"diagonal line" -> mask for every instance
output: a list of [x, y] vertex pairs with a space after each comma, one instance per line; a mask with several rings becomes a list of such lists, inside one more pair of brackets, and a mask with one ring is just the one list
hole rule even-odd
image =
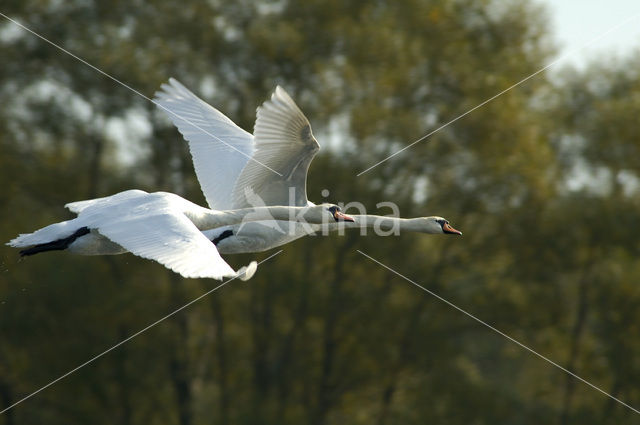
[[[65, 378], [122, 345], [150, 329], [170, 317], [174, 315], [224, 286], [228, 283], [238, 278], [236, 275], [235, 277], [231, 278], [175, 310], [128, 337], [76, 367], [74, 368], [33, 392], [0, 411], [0, 415], [11, 409], [61, 380]], [[281, 253], [284, 250], [280, 250], [259, 262], [258, 265], [263, 263]]]
[[81, 62], [96, 71], [140, 96], [172, 115], [179, 118], [220, 142], [246, 157], [251, 161], [253, 161], [266, 168], [276, 174], [282, 177], [282, 174], [243, 152], [232, 145], [222, 140], [218, 137], [189, 120], [174, 112], [145, 95], [123, 82], [88, 62], [41, 35], [1, 12], [0, 15], [21, 28], [27, 31], [51, 45], [70, 56]]
[[638, 17], [640, 13], [638, 13], [612, 27], [589, 41], [571, 50], [532, 74], [512, 85], [495, 95], [444, 124], [413, 142], [366, 169], [357, 174], [358, 177], [406, 150], [467, 115], [497, 98], [514, 88], [518, 86], [563, 60], [571, 56], [615, 31], [628, 23]]
[[412, 280], [361, 251], [357, 249], [357, 252], [412, 284], [433, 296], [481, 324], [502, 336], [540, 358], [586, 384], [596, 390], [640, 415], [640, 411], [584, 379], [562, 366], [551, 360], [501, 331], [447, 300], [435, 293], [417, 283]]

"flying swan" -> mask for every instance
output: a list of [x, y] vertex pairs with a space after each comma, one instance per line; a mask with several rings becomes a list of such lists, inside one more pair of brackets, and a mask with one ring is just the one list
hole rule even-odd
[[253, 135], [241, 129], [223, 114], [199, 98], [174, 79], [170, 79], [168, 84], [164, 84], [154, 100], [170, 117], [189, 144], [196, 174], [210, 209], [201, 207], [174, 194], [163, 192], [149, 193], [139, 190], [130, 190], [107, 197], [70, 203], [65, 206], [78, 215], [74, 219], [50, 225], [29, 234], [22, 234], [9, 242], [10, 246], [24, 248], [20, 253], [24, 256], [55, 250], [64, 250], [81, 255], [104, 255], [128, 252], [160, 263], [185, 277], [205, 277], [219, 279], [234, 277], [246, 280], [252, 277], [258, 267], [255, 261], [235, 272], [219, 254], [258, 252], [279, 246], [322, 229], [335, 230], [341, 226], [390, 228], [432, 234], [461, 234], [444, 218], [435, 216], [407, 219], [369, 215], [345, 215], [336, 204], [317, 205], [307, 200], [306, 181], [308, 168], [319, 147], [306, 117], [287, 93], [278, 86], [272, 96], [259, 107]]
[[243, 280], [250, 279], [258, 268], [255, 261], [235, 272], [222, 258], [213, 243], [200, 230], [255, 220], [298, 220], [320, 225], [335, 221], [352, 221], [353, 219], [340, 211], [339, 206], [328, 204], [301, 208], [297, 207], [278, 206], [249, 208], [226, 211], [209, 210], [171, 193], [162, 192], [150, 193], [140, 190], [129, 190], [107, 197], [70, 203], [65, 206], [78, 216], [74, 219], [52, 224], [29, 234], [22, 234], [9, 242], [9, 246], [25, 248], [20, 252], [23, 257], [52, 250], [66, 250], [72, 253], [86, 255], [109, 255], [130, 252], [141, 257], [154, 260], [185, 277], [218, 279], [238, 277]]
[[[285, 205], [300, 207], [314, 206], [307, 198], [306, 182], [309, 165], [320, 148], [307, 118], [283, 88], [277, 86], [271, 98], [258, 107], [253, 136], [242, 129], [222, 113], [199, 98], [179, 82], [172, 78], [156, 93], [154, 101], [169, 117], [188, 143], [199, 182], [210, 209], [227, 210], [254, 206]], [[213, 241], [221, 254], [260, 252], [282, 245], [319, 230], [319, 225], [299, 222], [262, 222], [257, 221], [209, 229], [203, 232], [209, 240]], [[352, 215], [353, 221], [328, 224], [330, 231], [341, 227], [378, 227], [383, 230], [397, 228], [401, 231], [461, 235], [445, 218], [435, 216], [408, 219], [373, 215]]]

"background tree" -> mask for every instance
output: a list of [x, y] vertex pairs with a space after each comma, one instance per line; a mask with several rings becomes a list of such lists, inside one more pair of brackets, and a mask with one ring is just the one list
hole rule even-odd
[[[250, 131], [257, 107], [279, 83], [292, 94], [311, 121], [323, 149], [310, 168], [309, 198], [341, 202], [362, 201], [372, 213], [380, 201], [394, 200], [406, 216], [441, 214], [465, 232], [461, 239], [405, 235], [387, 238], [349, 234], [304, 238], [289, 245], [246, 284], [234, 282], [1, 416], [5, 423], [241, 424], [428, 423], [635, 423], [635, 414], [525, 351], [357, 253], [363, 251], [636, 407], [640, 404], [637, 382], [638, 275], [638, 204], [640, 79], [637, 55], [566, 72], [552, 80], [540, 75], [358, 178], [356, 174], [544, 66], [553, 52], [545, 11], [530, 1], [403, 0], [394, 2], [292, 1], [182, 2], [45, 2], [35, 0], [4, 3], [2, 11], [149, 97], [172, 75]], [[0, 109], [0, 236], [4, 241], [64, 217], [63, 203], [135, 188], [172, 191], [204, 205], [185, 142], [155, 105], [10, 23], [0, 25], [0, 91], [4, 107]], [[17, 263], [17, 251], [0, 247], [0, 404], [9, 405], [209, 289], [216, 282], [181, 279], [159, 265], [130, 255], [92, 258], [52, 253]], [[270, 253], [228, 257], [234, 266]]]

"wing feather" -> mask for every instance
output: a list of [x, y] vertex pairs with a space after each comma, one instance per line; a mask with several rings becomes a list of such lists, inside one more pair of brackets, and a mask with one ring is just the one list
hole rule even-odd
[[156, 93], [155, 100], [161, 108], [166, 109], [172, 121], [188, 142], [197, 176], [210, 208], [222, 210], [252, 206], [248, 199], [257, 194], [266, 205], [286, 205], [307, 206], [306, 181], [308, 168], [319, 147], [312, 133], [309, 121], [288, 94], [278, 86], [272, 96], [257, 109], [257, 118], [254, 130], [255, 137], [241, 129], [223, 114], [200, 99], [173, 78]]
[[193, 278], [204, 277], [218, 279], [235, 276], [236, 272], [223, 260], [215, 247], [183, 213], [186, 201], [176, 195], [165, 193], [148, 194], [141, 191], [134, 197], [128, 192], [129, 196], [117, 196], [105, 198], [103, 202], [93, 204], [84, 209], [76, 220], [81, 220], [85, 226], [95, 229], [101, 234], [137, 256], [156, 261], [185, 277]]
[[9, 245], [19, 247], [49, 242], [72, 234], [81, 227], [97, 230], [99, 233], [137, 256], [156, 261], [185, 277], [222, 279], [226, 277], [239, 277], [244, 280], [252, 277], [256, 267], [254, 263], [236, 272], [223, 260], [215, 246], [193, 223], [183, 212], [195, 205], [175, 195], [161, 192], [150, 194], [140, 190], [129, 190], [108, 197], [68, 204], [70, 209], [79, 213], [77, 218], [60, 223], [56, 223], [29, 234], [24, 234], [11, 241]]
[[162, 212], [151, 216], [129, 217], [126, 221], [117, 220], [105, 222], [98, 227], [99, 232], [129, 251], [138, 256], [156, 261], [185, 277], [192, 278], [213, 278], [218, 279], [235, 276], [236, 272], [223, 260], [215, 247], [184, 215]]
[[[309, 165], [319, 149], [319, 145], [312, 133], [310, 123], [296, 104], [279, 85], [272, 96], [257, 109], [257, 118], [254, 130], [255, 152], [252, 160], [246, 163], [236, 182], [233, 192], [233, 208], [242, 208], [253, 205], [249, 201], [251, 196], [258, 195], [266, 205], [286, 205], [307, 206], [306, 179]], [[280, 175], [272, 171], [277, 171]]]
[[237, 179], [245, 165], [253, 155], [254, 147], [253, 136], [239, 127], [223, 114], [199, 98], [176, 80], [172, 78], [156, 93], [155, 102], [168, 113], [169, 117], [188, 143], [199, 182], [208, 204], [213, 209], [223, 210], [232, 209], [232, 191]]

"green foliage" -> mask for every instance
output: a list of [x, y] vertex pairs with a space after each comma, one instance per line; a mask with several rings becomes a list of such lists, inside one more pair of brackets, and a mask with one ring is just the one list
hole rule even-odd
[[[358, 178], [356, 174], [546, 65], [553, 51], [544, 11], [528, 1], [407, 0], [392, 2], [321, 1], [97, 2], [48, 2], [34, 0], [6, 2], [2, 11], [149, 97], [172, 75], [251, 131], [256, 107], [278, 83], [290, 91], [310, 119], [323, 149], [310, 168], [309, 198], [339, 202], [361, 201], [373, 213], [379, 201], [395, 201], [405, 216], [443, 215], [464, 232], [462, 239], [409, 234], [396, 237], [359, 236], [358, 232], [297, 240], [260, 267], [256, 277], [246, 284], [234, 281], [0, 416], [0, 423], [245, 424], [414, 424], [636, 423], [630, 411], [357, 253], [361, 250], [635, 407], [640, 406], [640, 344], [635, 342], [640, 316], [638, 221], [640, 76], [637, 56], [593, 65], [582, 71], [568, 70], [553, 80], [537, 76]], [[0, 237], [3, 241], [69, 216], [62, 204], [135, 187], [171, 191], [204, 204], [186, 146], [179, 134], [151, 103], [32, 35], [0, 21], [0, 93], [4, 102], [0, 112]], [[2, 245], [0, 257], [0, 410], [216, 286], [214, 281], [184, 280], [154, 263], [129, 255], [105, 258], [49, 253], [17, 262], [17, 252]], [[150, 132], [119, 140], [111, 125], [134, 116], [149, 124]], [[268, 253], [228, 257], [235, 267]]]

